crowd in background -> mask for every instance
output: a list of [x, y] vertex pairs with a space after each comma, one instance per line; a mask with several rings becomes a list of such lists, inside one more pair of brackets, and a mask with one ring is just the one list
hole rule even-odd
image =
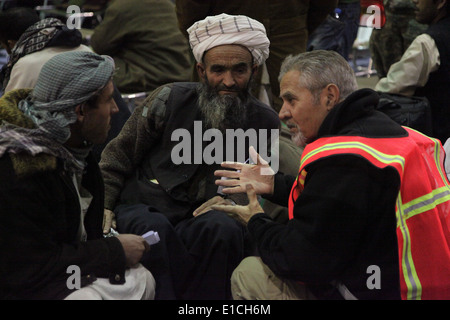
[[[0, 162], [0, 175], [5, 183], [0, 190], [0, 235], [9, 238], [0, 272], [0, 298], [101, 299], [345, 299], [450, 299], [450, 271], [449, 229], [450, 188], [443, 156], [450, 134], [450, 5], [448, 0], [405, 0], [361, 1], [357, 0], [271, 1], [122, 0], [22, 1], [0, 0]], [[274, 129], [280, 170], [275, 173], [266, 160], [244, 141], [245, 159], [227, 158], [232, 164], [196, 162], [196, 156], [183, 153], [181, 165], [173, 161], [174, 150], [180, 147], [172, 138], [175, 131], [194, 133], [200, 121], [202, 130], [254, 129], [258, 144], [275, 145], [274, 140], [260, 132]], [[82, 266], [83, 286], [73, 291], [66, 283], [66, 265]], [[368, 288], [366, 266], [377, 265], [384, 269], [383, 288]], [[150, 245], [141, 236], [153, 230], [159, 233], [157, 245]], [[193, 142], [192, 149], [203, 154], [211, 145]], [[363, 87], [356, 76], [375, 79], [371, 87]], [[213, 142], [228, 151], [229, 141]], [[26, 256], [19, 256], [25, 247], [30, 250]], [[400, 119], [390, 114], [402, 111]]]

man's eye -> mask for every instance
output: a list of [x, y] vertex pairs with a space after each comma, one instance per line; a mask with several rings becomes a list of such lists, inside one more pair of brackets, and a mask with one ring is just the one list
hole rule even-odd
[[285, 99], [286, 101], [289, 105], [293, 105], [295, 103], [295, 99], [293, 98], [287, 98]]
[[210, 70], [214, 73], [221, 73], [225, 70], [222, 68], [213, 68]]

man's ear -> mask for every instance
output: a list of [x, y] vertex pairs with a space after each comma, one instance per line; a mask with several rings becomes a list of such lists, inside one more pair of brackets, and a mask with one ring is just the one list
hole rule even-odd
[[259, 69], [258, 65], [256, 64], [255, 63], [252, 67], [252, 74], [254, 77], [257, 73]]
[[83, 108], [84, 110], [84, 104], [79, 104], [81, 105], [76, 106], [75, 111], [77, 115], [77, 120], [81, 122], [82, 121], [84, 120], [84, 113]]
[[327, 110], [331, 110], [334, 106], [340, 102], [340, 91], [338, 87], [334, 84], [330, 83], [323, 89], [322, 94], [322, 100], [323, 102], [326, 106]]
[[205, 79], [206, 68], [205, 70], [205, 65], [202, 63], [200, 62], [196, 64], [196, 68], [199, 78], [203, 81], [204, 77]]

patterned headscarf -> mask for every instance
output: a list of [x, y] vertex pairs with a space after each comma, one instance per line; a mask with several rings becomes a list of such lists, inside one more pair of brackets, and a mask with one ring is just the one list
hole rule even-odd
[[205, 52], [214, 47], [222, 45], [233, 44], [241, 45], [247, 48], [251, 53], [256, 64], [259, 65], [263, 64], [269, 55], [269, 48], [270, 42], [266, 34], [265, 27], [258, 21], [243, 15], [229, 15], [224, 13], [219, 15], [206, 17], [205, 19], [195, 23], [188, 29], [190, 45], [193, 51], [193, 54], [197, 62], [201, 62]]
[[5, 73], [3, 87], [5, 88], [10, 79], [11, 72], [13, 67], [18, 60], [24, 56], [41, 50], [47, 46], [47, 45], [60, 30], [68, 27], [59, 20], [54, 18], [46, 18], [30, 26], [21, 36], [12, 50], [9, 60], [5, 67]]
[[[91, 52], [83, 52], [71, 51], [56, 55], [43, 66], [35, 87], [27, 99], [20, 101], [18, 108], [35, 123], [36, 128], [32, 129], [22, 128], [12, 124], [1, 124], [0, 129], [0, 157], [7, 151], [15, 153], [23, 151], [32, 154], [43, 152], [48, 153], [72, 162], [76, 162], [70, 153], [66, 154], [62, 145], [70, 138], [70, 124], [76, 122], [77, 116], [75, 110], [77, 106], [87, 101], [106, 86], [113, 76], [114, 63], [111, 57], [101, 56]], [[16, 138], [11, 139], [12, 135]]]

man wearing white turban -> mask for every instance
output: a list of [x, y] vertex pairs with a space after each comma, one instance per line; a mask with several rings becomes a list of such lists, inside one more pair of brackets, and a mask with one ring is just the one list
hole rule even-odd
[[[136, 108], [119, 135], [106, 146], [100, 163], [105, 183], [105, 222], [114, 219], [119, 233], [143, 234], [151, 230], [159, 232], [160, 240], [141, 261], [156, 278], [156, 299], [231, 299], [230, 274], [241, 260], [253, 250], [247, 236], [247, 229], [223, 212], [211, 210], [209, 205], [231, 201], [221, 197], [215, 182], [214, 172], [223, 160], [236, 161], [241, 154], [248, 159], [249, 137], [236, 138], [244, 144], [236, 146], [225, 134], [230, 130], [234, 132], [251, 129], [256, 133], [257, 145], [270, 144], [272, 130], [278, 132], [280, 122], [275, 111], [252, 96], [250, 90], [253, 76], [259, 65], [267, 58], [269, 42], [261, 23], [243, 16], [209, 17], [192, 26], [191, 46], [198, 60], [197, 69], [201, 82], [175, 83], [164, 85], [154, 91], [141, 106]], [[213, 162], [207, 161], [205, 155], [212, 145], [217, 146]], [[179, 153], [180, 133], [188, 148]], [[207, 138], [207, 132], [214, 132], [215, 139]], [[260, 134], [264, 130], [268, 135]]]
[[279, 97], [279, 86], [278, 77], [282, 61], [290, 54], [294, 55], [306, 51], [308, 37], [334, 9], [338, 5], [338, 0], [285, 0], [281, 1], [259, 0], [233, 0], [219, 1], [213, 0], [209, 1], [199, 0], [175, 0], [179, 30], [187, 37], [189, 37], [187, 29], [197, 21], [204, 19], [208, 16], [215, 16], [224, 13], [231, 15], [243, 15], [255, 19], [264, 25], [270, 42], [270, 55], [265, 63], [268, 79], [261, 82], [262, 71], [255, 77], [255, 81], [258, 85], [251, 91], [256, 97], [260, 96], [260, 84], [270, 82], [270, 88], [267, 92], [269, 103], [278, 113], [281, 108], [282, 101]]
[[188, 29], [189, 37], [189, 41], [195, 58], [198, 63], [202, 62], [204, 53], [210, 49], [218, 46], [230, 44], [239, 45], [246, 47], [252, 55], [254, 63], [260, 67], [269, 56], [269, 48], [270, 42], [267, 36], [265, 27], [258, 21], [242, 15], [232, 16], [224, 13], [219, 15], [210, 17], [197, 22]]

